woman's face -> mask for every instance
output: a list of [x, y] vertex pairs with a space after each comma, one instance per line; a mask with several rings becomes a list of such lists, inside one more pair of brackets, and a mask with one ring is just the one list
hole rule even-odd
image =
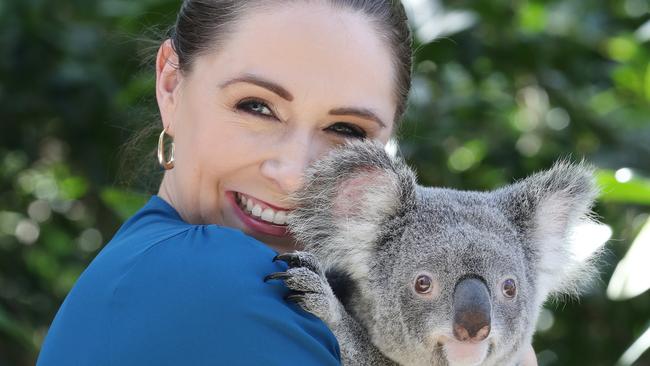
[[157, 96], [163, 123], [175, 143], [175, 167], [165, 173], [159, 194], [176, 208], [185, 221], [195, 224], [217, 224], [240, 229], [281, 252], [293, 250], [294, 241], [286, 234], [283, 217], [291, 208], [286, 196], [301, 186], [301, 174], [311, 162], [347, 140], [366, 137], [386, 143], [391, 135], [396, 107], [393, 61], [390, 50], [365, 16], [345, 10], [336, 10], [322, 4], [296, 4], [276, 10], [254, 10], [247, 13], [217, 51], [196, 57], [189, 72], [181, 74], [173, 67], [177, 60], [167, 41], [160, 49], [157, 64]]

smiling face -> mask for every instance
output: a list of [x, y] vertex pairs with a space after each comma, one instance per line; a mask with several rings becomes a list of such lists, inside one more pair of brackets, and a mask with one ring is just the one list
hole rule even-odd
[[217, 51], [193, 59], [190, 72], [180, 72], [173, 66], [178, 61], [168, 41], [160, 47], [157, 63], [157, 96], [163, 123], [175, 143], [175, 168], [166, 172], [158, 194], [174, 206], [186, 222], [198, 224], [217, 224], [240, 229], [280, 251], [293, 250], [293, 240], [285, 233], [284, 214], [291, 209], [286, 197], [301, 185], [301, 177], [307, 165], [333, 148], [351, 139], [366, 138], [387, 142], [392, 133], [396, 106], [393, 61], [388, 45], [383, 43], [379, 32], [364, 15], [322, 4], [295, 4], [272, 10], [256, 10], [246, 13]]

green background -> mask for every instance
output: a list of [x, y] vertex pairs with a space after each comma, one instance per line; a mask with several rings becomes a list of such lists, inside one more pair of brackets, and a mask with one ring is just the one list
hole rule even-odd
[[[408, 2], [416, 32], [414, 85], [407, 117], [400, 132], [400, 151], [417, 171], [421, 184], [483, 190], [495, 188], [544, 168], [560, 157], [585, 158], [597, 166], [604, 191], [595, 209], [613, 232], [596, 286], [579, 301], [547, 304], [546, 329], [538, 331], [534, 344], [541, 365], [611, 365], [650, 326], [650, 297], [647, 292], [626, 301], [612, 301], [604, 293], [612, 273], [649, 217], [650, 208], [650, 3], [645, 0], [605, 0], [537, 1], [465, 0], [440, 3], [434, 1]], [[173, 20], [180, 1], [158, 0], [7, 0], [0, 2], [0, 365], [32, 365], [54, 314], [78, 276], [125, 219], [141, 205], [158, 181], [153, 152], [157, 130], [144, 136], [144, 144], [130, 148], [132, 159], [118, 153], [132, 135], [156, 120], [151, 57], [159, 40]], [[613, 175], [628, 167], [633, 179], [624, 184]], [[650, 352], [646, 352], [634, 365], [650, 365]]]

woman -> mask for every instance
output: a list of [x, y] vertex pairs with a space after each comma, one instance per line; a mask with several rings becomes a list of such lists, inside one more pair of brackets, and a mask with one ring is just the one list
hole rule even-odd
[[[276, 254], [297, 248], [285, 229], [286, 212], [292, 209], [284, 199], [301, 184], [301, 173], [310, 162], [349, 139], [367, 138], [387, 142], [404, 110], [410, 83], [410, 35], [402, 6], [391, 1], [317, 1], [186, 0], [183, 4], [170, 38], [161, 44], [156, 61], [156, 94], [162, 122], [158, 160], [166, 170], [158, 193], [133, 217], [127, 221], [85, 271], [64, 302], [51, 327], [38, 360], [38, 365], [242, 364], [338, 364], [340, 352], [335, 338], [321, 321], [283, 300], [288, 290], [280, 284], [263, 283], [267, 274], [284, 270], [281, 263], [271, 261]], [[164, 138], [173, 140], [173, 148], [165, 149]]]

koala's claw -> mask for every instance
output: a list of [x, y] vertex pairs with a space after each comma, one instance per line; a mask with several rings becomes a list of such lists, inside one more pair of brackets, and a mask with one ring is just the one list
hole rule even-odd
[[270, 280], [279, 279], [283, 279], [281, 280], [287, 279], [291, 277], [291, 275], [286, 272], [274, 272], [264, 277], [264, 282], [266, 282]]
[[285, 300], [290, 301], [296, 303], [297, 303], [302, 299], [302, 295], [297, 294], [293, 294], [285, 297]]
[[303, 309], [317, 316], [323, 320], [333, 319], [338, 318], [337, 309], [338, 302], [329, 285], [320, 264], [314, 255], [306, 252], [294, 252], [277, 255], [273, 261], [281, 260], [287, 263], [289, 267], [285, 272], [277, 272], [267, 275], [263, 281], [278, 279], [282, 280], [291, 293], [285, 297], [285, 300], [293, 302], [300, 306]]
[[282, 253], [284, 254], [280, 254], [276, 255], [273, 259], [273, 262], [280, 260], [285, 262], [291, 267], [299, 266], [300, 264], [299, 258], [297, 254], [298, 253]]
[[323, 272], [320, 264], [314, 255], [310, 253], [306, 252], [294, 252], [290, 253], [285, 253], [274, 256], [273, 262], [279, 260], [286, 262], [290, 268], [294, 268], [303, 267], [307, 268], [316, 273], [322, 276]]
[[313, 293], [315, 292], [307, 291], [293, 291], [292, 293], [284, 297], [285, 300], [290, 301], [295, 303], [299, 303], [303, 300], [305, 295], [309, 293]]

